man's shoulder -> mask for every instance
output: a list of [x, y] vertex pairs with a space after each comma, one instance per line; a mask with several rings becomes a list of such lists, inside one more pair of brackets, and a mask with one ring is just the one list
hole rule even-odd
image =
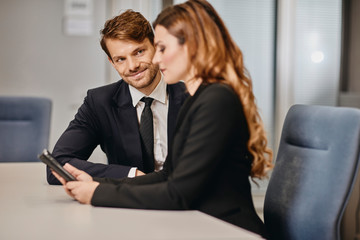
[[184, 83], [183, 82], [179, 82], [175, 84], [168, 85], [168, 92], [171, 97], [171, 98], [176, 99], [181, 99], [181, 102], [185, 100], [188, 96], [188, 92], [187, 91]]
[[88, 90], [88, 94], [95, 95], [108, 95], [106, 94], [112, 95], [117, 91], [122, 84], [123, 82], [123, 80], [119, 80], [119, 81], [102, 86], [94, 88]]
[[[122, 79], [117, 82], [109, 84], [99, 87], [91, 89], [88, 90], [87, 95], [87, 99], [94, 105], [102, 106], [105, 105], [109, 106], [110, 105], [116, 104], [119, 100], [119, 96], [123, 97], [128, 95], [124, 94], [124, 93], [128, 92], [128, 86]], [[128, 101], [127, 97], [126, 96], [126, 101]]]
[[169, 83], [168, 88], [171, 89], [176, 92], [180, 92], [182, 93], [186, 92], [186, 88], [184, 83], [183, 82], [179, 82], [174, 84], [170, 84]]

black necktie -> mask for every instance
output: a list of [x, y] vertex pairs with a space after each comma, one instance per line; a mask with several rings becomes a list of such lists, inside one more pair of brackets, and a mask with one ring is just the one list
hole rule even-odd
[[150, 107], [154, 99], [148, 97], [144, 97], [140, 100], [144, 102], [145, 102], [145, 106], [141, 115], [139, 131], [140, 131], [141, 140], [142, 144], [143, 159], [144, 165], [144, 172], [147, 173], [154, 171], [154, 142], [153, 119], [153, 115]]

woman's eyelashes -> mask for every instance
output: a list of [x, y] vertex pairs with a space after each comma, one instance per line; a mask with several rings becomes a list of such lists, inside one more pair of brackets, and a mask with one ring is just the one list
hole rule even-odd
[[159, 52], [163, 53], [165, 50], [165, 46], [162, 46], [158, 45], [157, 48]]

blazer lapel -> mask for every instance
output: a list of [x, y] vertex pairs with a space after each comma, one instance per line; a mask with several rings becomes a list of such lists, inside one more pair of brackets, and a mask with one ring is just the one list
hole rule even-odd
[[114, 118], [118, 120], [117, 123], [119, 131], [119, 134], [122, 140], [122, 144], [125, 146], [124, 148], [126, 155], [130, 162], [132, 162], [134, 167], [138, 167], [141, 171], [143, 169], [142, 154], [140, 138], [139, 131], [139, 127], [137, 117], [136, 108], [133, 106], [128, 84], [126, 82], [122, 81], [117, 92], [114, 94], [113, 100], [115, 105], [114, 110], [115, 117]]
[[169, 147], [171, 143], [174, 135], [176, 123], [177, 116], [182, 105], [184, 101], [188, 96], [185, 86], [183, 83], [177, 83], [179, 84], [167, 85], [167, 89], [169, 96], [169, 100], [168, 121], [168, 145]]

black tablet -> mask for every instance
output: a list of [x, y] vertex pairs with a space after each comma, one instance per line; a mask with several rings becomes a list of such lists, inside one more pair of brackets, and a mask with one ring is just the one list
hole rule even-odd
[[55, 160], [55, 159], [50, 153], [47, 149], [44, 149], [42, 153], [43, 154], [38, 155], [38, 158], [54, 171], [67, 181], [77, 181], [75, 177], [72, 175], [60, 165], [60, 163]]

